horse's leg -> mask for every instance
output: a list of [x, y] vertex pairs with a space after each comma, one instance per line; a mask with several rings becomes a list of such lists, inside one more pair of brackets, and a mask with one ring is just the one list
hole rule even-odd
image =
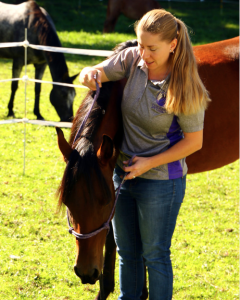
[[[103, 271], [102, 278], [103, 282], [102, 282], [104, 290], [104, 294], [106, 298], [108, 297], [110, 293], [114, 291], [115, 282], [114, 281], [115, 264], [116, 256], [116, 246], [113, 234], [112, 224], [110, 222], [110, 230], [108, 235], [107, 236], [105, 246], [105, 255]], [[148, 297], [147, 281], [146, 276], [146, 267], [144, 264], [144, 271], [145, 269], [144, 278], [145, 276], [144, 284], [141, 297], [139, 298], [142, 300], [146, 300]], [[100, 297], [100, 290], [97, 296], [94, 300], [102, 300]]]
[[[105, 297], [107, 298], [110, 293], [114, 291], [114, 273], [115, 269], [116, 249], [116, 245], [114, 240], [113, 233], [112, 225], [110, 222], [110, 230], [107, 236], [105, 246], [105, 254], [103, 272], [102, 277], [103, 275], [103, 284]], [[96, 300], [100, 300], [100, 291], [95, 299]]]
[[[35, 100], [34, 109], [34, 113], [36, 116], [38, 120], [44, 120], [44, 119], [40, 113], [39, 103], [40, 101], [41, 83], [37, 83], [36, 81], [35, 86]], [[48, 64], [45, 63], [41, 64], [34, 64], [35, 70], [35, 79], [41, 80], [42, 78], [47, 65]]]
[[[13, 110], [13, 107], [15, 94], [18, 88], [18, 81], [12, 81], [11, 88], [11, 94], [10, 99], [8, 105], [8, 117], [15, 117]], [[12, 78], [19, 78], [20, 76], [23, 65], [23, 60], [15, 59], [13, 60], [12, 71]]]
[[120, 1], [116, 1], [110, 0], [108, 1], [107, 14], [106, 19], [104, 23], [104, 27], [103, 32], [106, 33], [113, 32], [118, 18], [120, 14], [121, 9], [120, 6]]

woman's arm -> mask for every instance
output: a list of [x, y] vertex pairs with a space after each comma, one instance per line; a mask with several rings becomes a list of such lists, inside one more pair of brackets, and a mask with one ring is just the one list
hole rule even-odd
[[[133, 165], [129, 167], [124, 167], [124, 172], [130, 172], [126, 177], [126, 179], [132, 179], [134, 175], [136, 177], [141, 175], [151, 169], [160, 165], [166, 164], [172, 162], [177, 161], [185, 157], [186, 157], [202, 148], [203, 136], [203, 130], [195, 132], [189, 133], [184, 133], [184, 138], [173, 146], [164, 152], [151, 157], [138, 157], [136, 156], [133, 160]], [[127, 165], [128, 161], [122, 162]]]
[[96, 90], [96, 74], [97, 76], [97, 81], [99, 85], [99, 87], [102, 87], [102, 82], [106, 82], [109, 81], [105, 73], [102, 65], [100, 64], [97, 65], [92, 67], [87, 67], [82, 70], [79, 76], [79, 80], [82, 85], [86, 86], [90, 89], [92, 90]]

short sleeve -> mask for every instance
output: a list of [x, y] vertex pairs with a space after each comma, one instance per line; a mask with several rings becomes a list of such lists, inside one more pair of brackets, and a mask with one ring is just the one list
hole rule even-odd
[[107, 77], [110, 81], [116, 81], [124, 78], [128, 78], [130, 73], [131, 66], [132, 66], [137, 55], [136, 48], [137, 47], [131, 47], [123, 50], [119, 53], [102, 62], [101, 64]]
[[199, 131], [203, 129], [204, 125], [204, 118], [205, 112], [206, 111], [202, 110], [201, 111], [195, 114], [187, 115], [182, 115], [184, 114], [179, 115], [177, 120], [183, 132], [189, 133]]

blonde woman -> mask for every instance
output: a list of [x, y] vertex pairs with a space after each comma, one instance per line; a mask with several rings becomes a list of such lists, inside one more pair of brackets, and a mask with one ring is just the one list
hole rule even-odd
[[[173, 276], [170, 254], [171, 241], [180, 207], [185, 195], [187, 166], [184, 158], [202, 148], [204, 112], [209, 100], [208, 93], [199, 77], [187, 29], [184, 23], [163, 9], [156, 9], [147, 13], [135, 24], [138, 46], [125, 49], [118, 54], [93, 67], [83, 69], [80, 75], [80, 82], [91, 89], [96, 91], [95, 77], [98, 72], [98, 82], [115, 81], [126, 77], [128, 80], [125, 87], [121, 106], [123, 118], [124, 136], [113, 178], [115, 186], [119, 186], [123, 172], [129, 172], [120, 193], [113, 222], [114, 235], [120, 260], [120, 287], [121, 293], [118, 299], [127, 300], [139, 300], [144, 282], [143, 259], [147, 267], [149, 278], [149, 300], [172, 300]], [[136, 154], [132, 166], [127, 167], [129, 158]]]

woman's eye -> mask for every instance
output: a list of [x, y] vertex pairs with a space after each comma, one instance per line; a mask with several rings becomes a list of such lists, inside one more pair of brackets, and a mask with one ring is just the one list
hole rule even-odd
[[150, 49], [150, 51], [156, 51], [156, 49]]

